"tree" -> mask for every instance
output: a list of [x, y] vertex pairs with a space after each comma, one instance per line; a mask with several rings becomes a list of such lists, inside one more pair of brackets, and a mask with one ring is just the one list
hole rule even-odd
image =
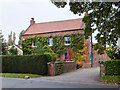
[[10, 46], [15, 44], [16, 36], [14, 35], [16, 35], [14, 31], [14, 34], [11, 30], [11, 32], [8, 36], [8, 46]]
[[13, 44], [15, 44], [16, 36], [14, 35], [16, 35], [14, 31], [13, 36]]
[[115, 46], [110, 47], [112, 46], [108, 47], [107, 46], [106, 51], [107, 55], [112, 59], [120, 59], [120, 48], [118, 47], [113, 47]]
[[[1, 30], [0, 32], [0, 55], [6, 55], [7, 53], [7, 49], [6, 51], [7, 45], [7, 44], [3, 37]], [[2, 49], [2, 50], [1, 51], [1, 49]]]
[[16, 47], [15, 49], [13, 45], [8, 51], [9, 51], [10, 55], [18, 55], [18, 52]]
[[[101, 54], [103, 54], [106, 48], [106, 45], [112, 45], [116, 46], [117, 41], [120, 35], [120, 24], [119, 26], [120, 18], [119, 20], [120, 16], [120, 2], [101, 2], [103, 1], [99, 2], [76, 2], [79, 0], [70, 0], [69, 4], [70, 8], [70, 12], [71, 11], [75, 14], [82, 15], [80, 14], [86, 13], [86, 16], [84, 16], [83, 21], [85, 23], [84, 34], [86, 39], [87, 39], [89, 35], [90, 36], [96, 31], [98, 31], [98, 33], [95, 37], [97, 41], [96, 46], [95, 44], [95, 49], [98, 49], [98, 53]], [[63, 8], [67, 5], [67, 1], [65, 0], [61, 0], [61, 2], [54, 2], [54, 0], [51, 0], [51, 2], [55, 4], [58, 8]]]
[[25, 31], [26, 30], [22, 30], [19, 35], [19, 39], [18, 44], [21, 45], [22, 35]]
[[12, 40], [12, 31], [8, 36], [8, 46], [13, 45]]

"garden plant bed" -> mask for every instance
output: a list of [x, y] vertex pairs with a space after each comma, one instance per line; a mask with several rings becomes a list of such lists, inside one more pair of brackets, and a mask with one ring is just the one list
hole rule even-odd
[[107, 84], [118, 85], [120, 85], [120, 76], [103, 76], [102, 79], [106, 85]]
[[25, 78], [25, 76], [29, 76], [31, 78], [40, 77], [40, 75], [34, 74], [28, 74], [16, 73], [0, 73], [0, 77], [4, 77], [15, 78]]

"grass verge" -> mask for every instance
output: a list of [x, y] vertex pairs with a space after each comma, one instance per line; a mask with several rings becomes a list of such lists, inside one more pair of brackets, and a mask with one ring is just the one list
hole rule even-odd
[[16, 73], [0, 73], [0, 77], [4, 77], [15, 78], [24, 78], [25, 76], [29, 76], [31, 78], [40, 77], [40, 75], [34, 74], [28, 74]]
[[109, 84], [120, 85], [120, 76], [103, 76], [102, 78], [105, 83]]

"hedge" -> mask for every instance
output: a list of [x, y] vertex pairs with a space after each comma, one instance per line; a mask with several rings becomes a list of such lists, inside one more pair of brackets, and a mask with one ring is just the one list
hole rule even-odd
[[43, 75], [47, 74], [47, 60], [48, 62], [47, 58], [48, 59], [46, 55], [31, 55], [27, 56], [27, 55], [25, 56], [2, 56], [2, 72], [5, 73], [26, 73], [39, 74]]
[[105, 61], [105, 75], [120, 75], [120, 60], [107, 60], [109, 61]]

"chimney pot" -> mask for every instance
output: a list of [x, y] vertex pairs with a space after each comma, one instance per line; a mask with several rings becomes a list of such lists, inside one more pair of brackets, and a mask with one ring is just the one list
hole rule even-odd
[[31, 18], [30, 23], [32, 25], [36, 24], [35, 23], [34, 18]]

